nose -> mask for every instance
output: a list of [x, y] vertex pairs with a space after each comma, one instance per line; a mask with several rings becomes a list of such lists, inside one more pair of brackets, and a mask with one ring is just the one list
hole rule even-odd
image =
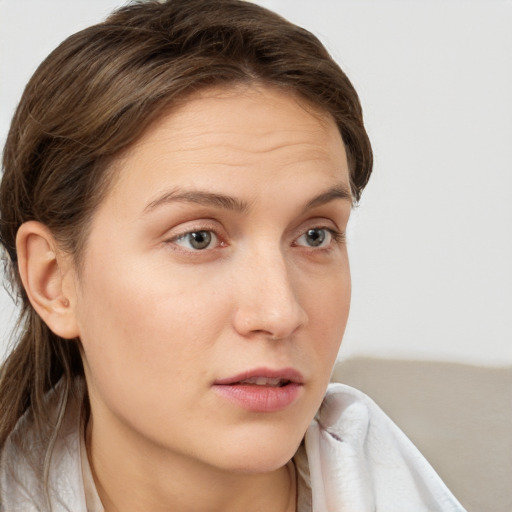
[[237, 273], [234, 299], [235, 303], [234, 326], [237, 332], [244, 337], [263, 336], [273, 340], [287, 339], [296, 331], [307, 324], [308, 318], [307, 314], [299, 302], [298, 293], [299, 284], [297, 272], [290, 272], [290, 266], [279, 249], [264, 254], [260, 253], [251, 258], [246, 260]]

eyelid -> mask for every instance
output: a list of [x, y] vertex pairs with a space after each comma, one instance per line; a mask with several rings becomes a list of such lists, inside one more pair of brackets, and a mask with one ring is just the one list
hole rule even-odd
[[[222, 227], [215, 221], [208, 219], [201, 219], [183, 223], [167, 231], [162, 241], [166, 244], [174, 244], [182, 250], [188, 252], [194, 252], [196, 253], [210, 251], [216, 248], [225, 246], [227, 245], [226, 236]], [[212, 233], [217, 240], [217, 244], [213, 247], [202, 250], [189, 249], [179, 244], [176, 244], [176, 241], [189, 235], [187, 234], [204, 231]]]
[[336, 237], [343, 237], [345, 233], [345, 226], [342, 219], [341, 227], [332, 216], [327, 216], [319, 215], [317, 216], [310, 217], [302, 221], [292, 231], [291, 236], [294, 240], [299, 237], [311, 229], [324, 229], [329, 231]]

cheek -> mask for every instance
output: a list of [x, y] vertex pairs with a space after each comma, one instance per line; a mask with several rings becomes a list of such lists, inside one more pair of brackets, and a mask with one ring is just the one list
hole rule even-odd
[[320, 358], [326, 361], [326, 364], [334, 364], [343, 336], [349, 315], [351, 292], [351, 282], [348, 264], [332, 273], [329, 277], [322, 281], [323, 285], [314, 287], [314, 291], [309, 292], [309, 327], [314, 333], [311, 337], [316, 340], [315, 347]]
[[318, 268], [301, 268], [300, 273], [301, 277], [297, 279], [301, 283], [302, 295], [304, 299], [317, 314], [321, 316], [337, 316], [338, 313], [343, 317], [347, 315], [350, 306], [351, 286], [350, 268], [346, 251], [343, 247], [337, 256], [331, 264]]
[[[181, 286], [175, 282], [173, 288], [161, 280], [154, 280], [145, 275], [135, 273], [128, 278], [120, 280], [109, 278], [105, 275], [103, 279], [91, 279], [84, 294], [83, 325], [83, 339], [84, 361], [90, 397], [96, 404], [96, 411], [108, 411], [129, 424], [138, 431], [150, 432], [154, 438], [165, 438], [161, 425], [169, 425], [177, 409], [185, 419], [194, 415], [189, 404], [199, 403], [205, 391], [204, 386], [208, 381], [209, 359], [214, 339], [219, 335], [215, 327], [215, 317], [222, 316], [220, 301], [214, 302], [216, 310], [206, 308], [199, 293], [191, 292], [188, 283]], [[191, 382], [196, 382], [197, 386], [183, 386]]]
[[119, 265], [114, 269], [105, 265], [90, 271], [84, 279], [87, 286], [81, 293], [79, 308], [79, 321], [81, 337], [86, 358], [92, 371], [103, 375], [110, 380], [123, 381], [129, 376], [155, 382], [159, 379], [165, 382], [186, 377], [188, 372], [201, 353], [208, 350], [212, 341], [218, 336], [226, 315], [222, 291], [214, 283], [196, 282], [187, 274], [168, 271], [157, 266], [140, 268], [131, 264], [128, 271]]

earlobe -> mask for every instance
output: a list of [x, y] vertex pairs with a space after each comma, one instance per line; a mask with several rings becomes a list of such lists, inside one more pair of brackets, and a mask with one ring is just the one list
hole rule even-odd
[[61, 337], [70, 339], [78, 336], [75, 307], [75, 298], [72, 292], [74, 287], [69, 285], [69, 280], [73, 278], [74, 273], [69, 256], [60, 251], [52, 234], [46, 226], [36, 221], [29, 221], [21, 225], [17, 234], [17, 245], [18, 265], [21, 279], [28, 297], [34, 309], [53, 332]]

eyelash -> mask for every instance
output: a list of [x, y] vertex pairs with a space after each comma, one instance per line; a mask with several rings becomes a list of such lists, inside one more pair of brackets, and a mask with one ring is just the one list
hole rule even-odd
[[[214, 248], [222, 247], [227, 245], [226, 243], [221, 241], [220, 237], [218, 236], [214, 230], [210, 229], [198, 229], [194, 230], [188, 231], [171, 239], [170, 242], [176, 243], [181, 240], [186, 240], [190, 235], [194, 234], [205, 233], [209, 233], [213, 235], [212, 240], [218, 241]], [[213, 249], [209, 247], [205, 247], [204, 249], [186, 248], [187, 251], [194, 252], [200, 252]]]
[[[216, 230], [209, 226], [203, 226], [196, 229], [188, 230], [173, 237], [165, 241], [167, 243], [171, 243], [176, 245], [186, 252], [193, 253], [199, 253], [213, 250], [219, 248], [225, 247], [228, 245], [216, 231]], [[298, 247], [303, 247], [310, 250], [317, 251], [329, 251], [332, 247], [332, 243], [339, 245], [345, 243], [345, 233], [339, 231], [331, 227], [321, 226], [314, 226], [307, 229], [294, 239], [293, 246]], [[176, 242], [181, 240], [185, 240], [194, 233], [210, 233], [217, 242], [214, 247], [207, 246], [202, 249], [184, 247]], [[301, 237], [306, 236], [308, 232], [314, 230], [322, 230], [329, 234], [331, 238], [326, 246], [320, 245], [315, 247], [315, 246], [300, 245], [296, 243]]]

